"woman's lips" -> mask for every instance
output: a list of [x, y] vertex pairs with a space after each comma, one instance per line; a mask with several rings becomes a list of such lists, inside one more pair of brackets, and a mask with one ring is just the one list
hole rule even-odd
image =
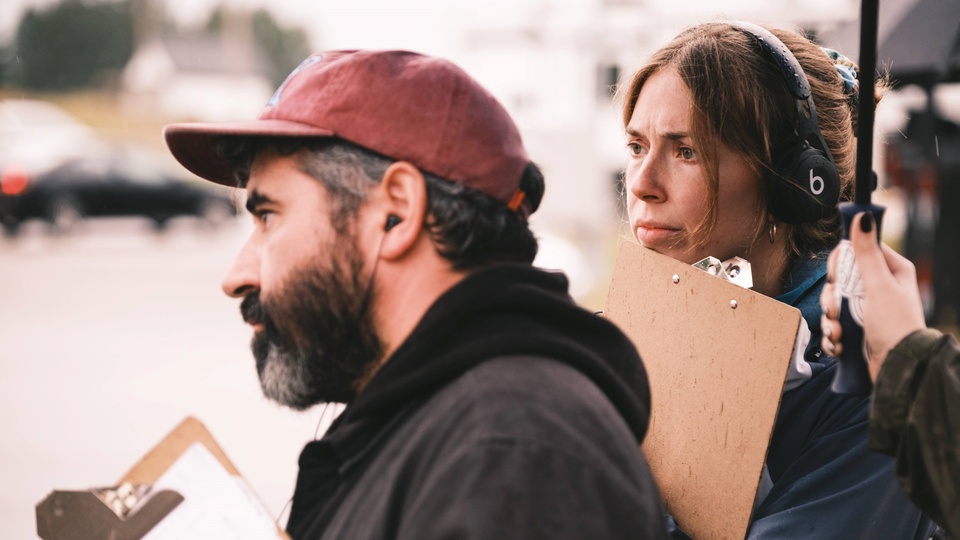
[[669, 227], [665, 225], [645, 223], [636, 225], [636, 237], [641, 244], [648, 247], [652, 247], [670, 240], [680, 232], [679, 229]]

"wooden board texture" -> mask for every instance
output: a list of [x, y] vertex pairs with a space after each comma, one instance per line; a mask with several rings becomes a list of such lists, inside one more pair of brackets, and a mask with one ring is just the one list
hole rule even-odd
[[747, 290], [686, 264], [629, 242], [620, 248], [603, 315], [617, 324], [636, 344], [648, 373], [652, 398], [651, 425], [642, 447], [669, 511], [685, 531], [697, 540], [726, 539], [745, 537], [801, 319], [799, 310], [753, 291]]

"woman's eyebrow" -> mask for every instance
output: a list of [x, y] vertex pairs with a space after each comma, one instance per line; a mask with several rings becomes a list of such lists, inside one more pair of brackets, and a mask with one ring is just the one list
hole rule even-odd
[[[684, 132], [667, 132], [660, 135], [664, 138], [671, 140], [678, 140], [686, 138], [690, 136], [688, 132]], [[625, 129], [625, 133], [629, 136], [634, 137], [638, 137], [642, 135], [638, 130], [629, 127]]]

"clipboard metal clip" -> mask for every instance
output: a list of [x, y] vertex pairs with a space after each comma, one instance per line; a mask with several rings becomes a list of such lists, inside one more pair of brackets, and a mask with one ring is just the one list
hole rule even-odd
[[711, 275], [732, 283], [746, 289], [751, 289], [753, 285], [751, 264], [746, 260], [740, 257], [734, 257], [721, 262], [720, 260], [714, 257], [707, 257], [693, 264], [694, 267], [704, 271]]
[[118, 486], [105, 488], [97, 488], [89, 490], [99, 497], [119, 518], [127, 518], [131, 512], [145, 496], [149, 490], [151, 486], [141, 484], [123, 483]]
[[180, 494], [170, 490], [150, 492], [149, 486], [137, 486], [130, 484], [123, 484], [115, 488], [104, 488], [81, 491], [54, 491], [36, 506], [38, 536], [44, 540], [77, 540], [99, 538], [115, 540], [140, 540], [185, 499]]

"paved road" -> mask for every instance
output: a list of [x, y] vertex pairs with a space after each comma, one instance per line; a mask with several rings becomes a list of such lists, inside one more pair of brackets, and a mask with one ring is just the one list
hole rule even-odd
[[216, 231], [203, 230], [195, 222], [181, 221], [162, 233], [154, 233], [145, 221], [128, 219], [86, 223], [83, 229], [65, 237], [50, 236], [41, 225], [27, 226], [18, 239], [0, 238], [0, 429], [0, 520], [3, 538], [36, 538], [34, 506], [53, 489], [79, 489], [110, 485], [183, 418], [191, 414], [205, 423], [275, 517], [280, 514], [292, 493], [300, 448], [317, 432], [321, 407], [301, 414], [279, 408], [262, 398], [248, 346], [249, 330], [240, 320], [237, 302], [224, 296], [218, 288], [221, 276], [249, 229], [245, 218]]

